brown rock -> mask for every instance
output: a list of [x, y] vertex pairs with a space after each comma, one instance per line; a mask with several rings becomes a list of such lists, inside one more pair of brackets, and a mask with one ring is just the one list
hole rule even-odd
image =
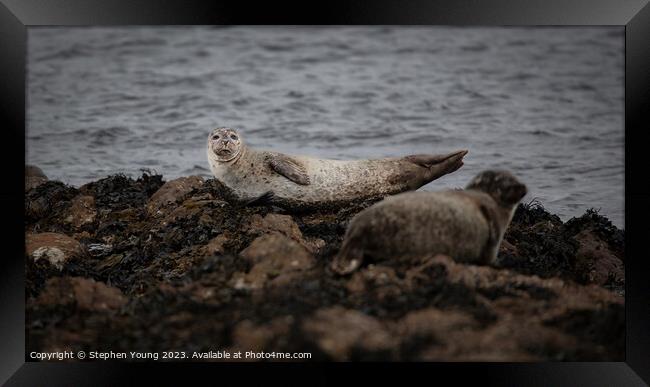
[[40, 177], [48, 179], [47, 178], [47, 177], [42, 170], [38, 166], [30, 165], [26, 165], [25, 168], [25, 173], [26, 177]]
[[416, 348], [424, 346], [418, 353], [407, 354], [423, 361], [539, 361], [543, 359], [533, 353], [544, 350], [561, 353], [563, 349], [575, 348], [577, 344], [576, 339], [556, 330], [543, 326], [541, 320], [531, 316], [523, 316], [505, 313], [494, 323], [486, 327], [476, 321], [469, 315], [459, 311], [428, 308], [410, 313], [396, 323], [396, 332], [404, 342], [416, 343]]
[[530, 323], [523, 319], [507, 317], [484, 329], [468, 327], [441, 331], [436, 336], [437, 342], [422, 351], [419, 355], [419, 360], [430, 361], [537, 361], [544, 360], [533, 354], [536, 347], [540, 348], [557, 345], [561, 342], [567, 349], [575, 345], [575, 340], [558, 332], [547, 329], [534, 322]]
[[248, 226], [248, 233], [255, 235], [262, 235], [266, 233], [271, 233], [276, 232], [286, 236], [296, 241], [306, 248], [311, 253], [315, 253], [325, 246], [325, 242], [321, 239], [316, 238], [307, 240], [304, 237], [299, 227], [290, 215], [285, 215], [273, 213], [269, 213], [264, 217], [258, 214], [253, 215]]
[[196, 188], [200, 187], [204, 182], [203, 178], [199, 176], [189, 176], [187, 177], [183, 177], [173, 180], [167, 182], [154, 193], [149, 200], [146, 206], [147, 212], [150, 215], [160, 215], [164, 213], [164, 208], [171, 204], [180, 202], [186, 199], [189, 193]]
[[190, 290], [190, 298], [194, 301], [199, 303], [210, 304], [214, 300], [218, 290], [214, 287], [208, 286], [202, 286], [199, 284], [191, 284], [183, 289], [184, 290]]
[[225, 234], [221, 234], [216, 237], [212, 239], [204, 246], [204, 250], [207, 255], [223, 254], [225, 250], [224, 245], [230, 240]]
[[289, 315], [275, 318], [267, 324], [255, 324], [249, 320], [245, 320], [237, 324], [234, 328], [232, 334], [232, 346], [231, 351], [252, 351], [257, 352], [271, 349], [269, 346], [274, 340], [281, 340], [289, 334], [294, 321], [294, 317]]
[[66, 222], [71, 223], [74, 228], [78, 229], [88, 224], [92, 224], [95, 220], [97, 215], [94, 197], [86, 195], [79, 195], [72, 199], [69, 214], [65, 219]]
[[294, 240], [300, 241], [304, 238], [298, 226], [293, 220], [292, 216], [272, 213], [270, 213], [263, 217], [258, 214], [253, 215], [251, 218], [248, 232], [254, 234], [258, 235], [271, 232], [278, 232]]
[[31, 165], [26, 165], [25, 170], [25, 192], [26, 192], [48, 181], [47, 177], [39, 167]]
[[446, 310], [442, 310], [434, 308], [428, 308], [411, 312], [398, 321], [397, 326], [397, 331], [401, 336], [428, 337], [433, 337], [441, 341], [445, 341], [445, 338], [452, 332], [471, 330], [478, 327], [477, 322], [469, 315], [460, 311]]
[[72, 236], [73, 239], [80, 240], [86, 238], [91, 238], [91, 234], [89, 232], [85, 231], [80, 231], [82, 232], [74, 233]]
[[443, 269], [446, 280], [450, 283], [461, 285], [469, 290], [478, 294], [480, 300], [489, 301], [495, 315], [511, 314], [516, 315], [528, 315], [528, 321], [540, 319], [552, 320], [554, 316], [562, 315], [569, 310], [595, 310], [601, 308], [611, 309], [611, 313], [616, 314], [617, 306], [623, 304], [624, 300], [612, 292], [596, 285], [583, 286], [556, 278], [543, 279], [536, 276], [529, 276], [520, 274], [504, 269], [500, 270], [485, 266], [479, 266], [457, 263], [447, 256], [439, 255], [429, 260], [431, 265], [438, 266], [437, 270]]
[[314, 257], [302, 246], [290, 238], [275, 232], [257, 238], [245, 249], [240, 253], [241, 257], [254, 265], [247, 274], [234, 277], [235, 287], [256, 289], [263, 287], [268, 281], [273, 285], [282, 285], [289, 282], [302, 272], [311, 268], [315, 263]]
[[340, 306], [337, 306], [318, 310], [302, 324], [302, 329], [307, 339], [315, 342], [321, 350], [337, 361], [349, 361], [352, 350], [359, 349], [370, 352], [392, 352], [395, 348], [398, 342], [379, 321], [372, 317], [355, 310], [346, 309]]
[[312, 261], [310, 254], [300, 245], [296, 242], [278, 233], [274, 233], [261, 236], [257, 238], [245, 249], [240, 254], [240, 256], [254, 264], [269, 260], [283, 262], [291, 267], [300, 268], [308, 268]]
[[310, 252], [314, 253], [315, 254], [317, 253], [326, 246], [326, 242], [322, 239], [318, 238], [307, 238], [306, 240], [305, 238], [306, 246]]
[[79, 242], [74, 239], [62, 234], [46, 232], [48, 233], [26, 234], [26, 252], [29, 257], [35, 261], [42, 259], [47, 259], [53, 265], [59, 269], [62, 269], [65, 263], [71, 259], [85, 254], [85, 250]]
[[473, 290], [480, 289], [488, 289], [497, 286], [512, 286], [516, 284], [523, 286], [525, 285], [536, 286], [549, 289], [553, 288], [558, 289], [564, 288], [565, 283], [561, 280], [556, 278], [542, 279], [536, 276], [529, 276], [517, 274], [509, 270], [500, 270], [486, 266], [463, 264], [454, 262], [452, 258], [444, 255], [437, 255], [431, 259], [427, 260], [425, 265], [433, 267], [437, 266], [443, 269], [446, 277], [450, 282], [462, 284]]
[[38, 297], [36, 301], [37, 304], [50, 306], [55, 305], [73, 305], [82, 310], [95, 311], [99, 311], [114, 310], [126, 304], [127, 300], [119, 289], [91, 279], [80, 277], [55, 277], [47, 280], [44, 289]]
[[601, 285], [605, 284], [611, 279], [621, 282], [625, 280], [624, 262], [608, 249], [608, 245], [589, 230], [583, 230], [574, 237], [580, 243], [576, 256], [576, 270], [580, 273], [584, 273], [583, 279], [590, 283]]
[[[163, 226], [172, 223], [177, 220], [190, 218], [201, 213], [203, 211], [198, 207], [186, 206], [182, 204], [172, 209], [167, 209], [171, 211], [161, 220], [160, 224]], [[158, 211], [158, 216], [164, 212]]]
[[386, 266], [370, 264], [365, 268], [354, 273], [350, 280], [346, 283], [346, 287], [349, 292], [356, 295], [363, 296], [366, 292], [370, 291], [374, 292], [378, 300], [382, 300], [387, 297], [400, 295], [402, 293], [403, 281], [399, 279], [394, 269]]
[[506, 240], [504, 238], [501, 243], [499, 249], [499, 255], [504, 254], [508, 254], [514, 256], [519, 256], [518, 248]]
[[417, 289], [420, 284], [427, 283], [438, 280], [440, 276], [446, 277], [444, 266], [440, 265], [441, 264], [434, 259], [429, 258], [425, 258], [408, 270], [405, 275], [405, 287], [410, 290]]

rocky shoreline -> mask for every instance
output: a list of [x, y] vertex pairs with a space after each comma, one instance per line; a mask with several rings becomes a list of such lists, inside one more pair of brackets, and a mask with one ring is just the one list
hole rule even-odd
[[625, 352], [624, 261], [624, 232], [593, 210], [564, 223], [537, 203], [520, 204], [507, 232], [495, 267], [460, 264], [445, 256], [423, 256], [419, 262], [396, 262], [371, 265], [348, 277], [336, 276], [327, 266], [339, 248], [348, 220], [373, 201], [349, 203], [307, 210], [288, 207], [246, 206], [234, 200], [228, 189], [215, 180], [192, 176], [165, 182], [162, 176], [145, 173], [136, 180], [117, 174], [76, 188], [48, 179], [35, 167], [26, 168], [25, 217], [26, 249], [26, 323], [27, 351], [223, 351], [310, 352], [313, 360], [558, 361], [623, 361]]

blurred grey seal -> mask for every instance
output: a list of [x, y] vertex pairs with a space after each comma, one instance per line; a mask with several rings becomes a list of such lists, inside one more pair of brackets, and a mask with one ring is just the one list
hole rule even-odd
[[398, 158], [346, 161], [287, 155], [282, 153], [252, 149], [244, 144], [241, 135], [231, 128], [216, 128], [209, 134], [207, 141], [207, 155], [211, 171], [215, 177], [232, 190], [239, 199], [254, 201], [258, 199], [287, 199], [293, 203], [319, 204], [369, 198], [379, 198], [417, 188], [444, 175], [455, 171], [463, 165], [463, 158], [468, 151], [462, 150], [443, 155], [414, 155]]
[[437, 192], [409, 192], [390, 197], [358, 213], [351, 221], [346, 231], [341, 250], [332, 263], [332, 269], [339, 274], [347, 274], [357, 269], [367, 257], [375, 261], [415, 258], [426, 255], [445, 254], [460, 262], [483, 264], [494, 263], [500, 243], [514, 213], [517, 203], [527, 194], [527, 188], [508, 172], [497, 170], [488, 170], [477, 175], [464, 190], [448, 190]]

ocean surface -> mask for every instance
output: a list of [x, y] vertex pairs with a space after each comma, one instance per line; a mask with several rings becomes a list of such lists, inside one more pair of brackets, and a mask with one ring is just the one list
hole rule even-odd
[[458, 149], [470, 149], [463, 168], [421, 188], [427, 190], [462, 187], [480, 170], [503, 167], [515, 173], [530, 188], [524, 202], [536, 199], [565, 221], [594, 207], [620, 227], [624, 225], [624, 33], [623, 27], [344, 27], [207, 27], [29, 27], [28, 32], [28, 78], [26, 148], [27, 162], [41, 167], [47, 176], [76, 186], [118, 172], [137, 178], [143, 168], [163, 174], [166, 180], [194, 174], [210, 177], [205, 151], [208, 132], [216, 126], [229, 126], [240, 130], [245, 141], [254, 147], [334, 159], [378, 158], [419, 153], [444, 153]]

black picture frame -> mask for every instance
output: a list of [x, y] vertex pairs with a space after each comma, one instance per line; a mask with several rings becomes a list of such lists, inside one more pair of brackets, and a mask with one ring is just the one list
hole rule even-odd
[[[153, 0], [111, 1], [85, 0], [0, 0], [0, 110], [4, 141], [1, 153], [4, 183], [0, 185], [0, 193], [4, 226], [0, 294], [2, 312], [0, 320], [0, 381], [12, 386], [35, 385], [109, 385], [138, 384], [156, 379], [176, 384], [202, 375], [219, 384], [225, 376], [235, 377], [241, 382], [252, 376], [285, 383], [290, 376], [308, 377], [311, 382], [333, 381], [343, 375], [349, 381], [367, 384], [375, 380], [403, 383], [417, 373], [431, 382], [450, 380], [455, 384], [470, 382], [495, 385], [586, 386], [644, 385], [650, 381], [650, 281], [644, 241], [650, 240], [650, 190], [645, 183], [649, 163], [646, 157], [650, 127], [647, 120], [650, 109], [650, 7], [647, 0], [486, 0], [388, 1], [336, 3], [330, 2], [292, 4], [272, 2], [259, 4], [179, 0], [157, 1]], [[625, 205], [626, 257], [626, 362], [582, 363], [432, 363], [378, 365], [368, 364], [261, 364], [252, 372], [249, 364], [116, 363], [112, 362], [70, 363], [25, 362], [24, 235], [23, 231], [25, 142], [26, 66], [27, 27], [41, 25], [152, 25], [156, 24], [411, 24], [464, 25], [616, 25], [625, 27]], [[355, 376], [347, 373], [354, 366], [358, 372]]]

